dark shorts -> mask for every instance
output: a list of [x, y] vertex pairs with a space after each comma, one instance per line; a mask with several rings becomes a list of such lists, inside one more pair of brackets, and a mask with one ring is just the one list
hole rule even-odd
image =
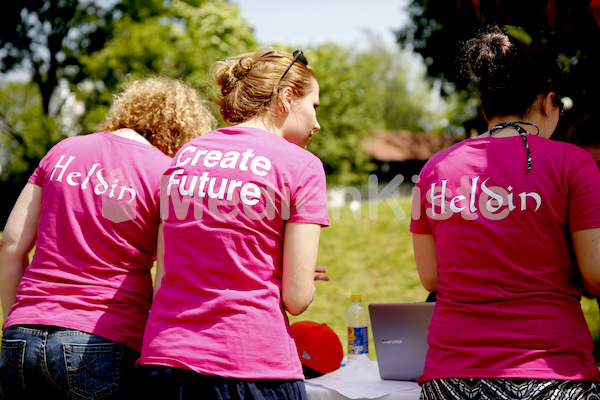
[[599, 393], [600, 386], [598, 382], [586, 381], [576, 381], [529, 379], [436, 379], [424, 382], [422, 386], [421, 400], [459, 400], [463, 399], [492, 400], [504, 399], [509, 400], [527, 399], [544, 400], [600, 400]]
[[255, 380], [228, 378], [199, 374], [193, 371], [176, 368], [146, 365], [141, 367], [145, 387], [148, 391], [147, 398], [153, 398], [169, 400], [203, 399], [228, 400], [255, 400], [307, 400], [304, 382], [300, 380]]

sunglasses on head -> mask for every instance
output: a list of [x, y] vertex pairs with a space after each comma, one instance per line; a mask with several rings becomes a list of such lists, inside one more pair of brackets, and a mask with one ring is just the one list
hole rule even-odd
[[282, 75], [279, 81], [279, 84], [297, 60], [306, 66], [308, 65], [308, 62], [302, 50], [297, 50], [293, 52], [293, 57], [292, 61]]

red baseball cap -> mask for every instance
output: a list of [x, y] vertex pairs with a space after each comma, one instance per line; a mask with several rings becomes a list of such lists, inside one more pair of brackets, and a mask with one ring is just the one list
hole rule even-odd
[[[332, 329], [324, 323], [318, 323], [310, 321], [299, 321], [291, 324], [292, 334], [296, 343], [299, 358], [304, 367], [307, 367], [317, 372], [316, 376], [328, 373], [336, 370], [340, 367], [343, 357], [343, 348], [339, 338]], [[315, 376], [309, 376], [305, 368], [305, 374], [307, 378]]]

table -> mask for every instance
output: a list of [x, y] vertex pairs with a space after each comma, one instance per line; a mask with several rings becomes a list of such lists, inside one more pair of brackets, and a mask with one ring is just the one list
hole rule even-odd
[[[349, 398], [332, 389], [323, 386], [319, 386], [308, 384], [306, 386], [307, 395], [309, 400], [347, 400]], [[419, 386], [414, 382], [415, 388], [405, 391], [395, 392], [376, 398], [378, 400], [419, 400], [421, 391]], [[361, 396], [360, 400], [367, 399], [367, 398]]]
[[421, 392], [420, 386], [416, 382], [381, 380], [376, 361], [372, 361], [366, 356], [361, 356], [348, 365], [330, 373], [317, 378], [305, 380], [308, 400], [345, 400], [350, 399], [407, 400], [418, 400]]

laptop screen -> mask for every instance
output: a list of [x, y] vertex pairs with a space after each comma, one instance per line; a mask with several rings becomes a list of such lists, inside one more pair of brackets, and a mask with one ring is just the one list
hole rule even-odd
[[433, 313], [435, 302], [416, 302], [414, 303], [369, 303], [369, 311], [378, 366], [381, 379], [388, 380], [398, 380], [415, 381], [423, 372], [426, 354], [429, 346], [427, 342], [428, 328]]

